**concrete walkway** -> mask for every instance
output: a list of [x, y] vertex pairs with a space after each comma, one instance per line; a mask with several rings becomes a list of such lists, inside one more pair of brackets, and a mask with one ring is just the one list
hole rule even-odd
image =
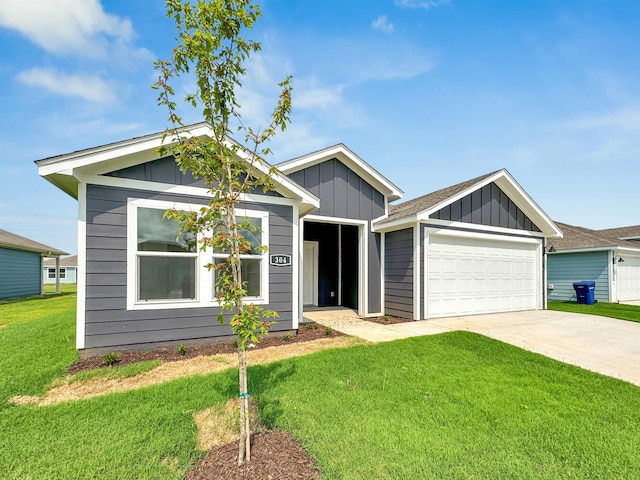
[[598, 316], [552, 311], [548, 310], [516, 312], [435, 319], [388, 325], [382, 325], [362, 320], [351, 310], [323, 310], [304, 313], [305, 318], [333, 328], [346, 334], [360, 337], [373, 342], [388, 341], [423, 335], [430, 335], [459, 330], [475, 332], [557, 360], [629, 382], [640, 386], [640, 324]]

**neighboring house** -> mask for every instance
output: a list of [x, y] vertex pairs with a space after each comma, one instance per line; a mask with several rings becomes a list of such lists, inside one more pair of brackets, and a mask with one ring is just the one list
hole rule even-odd
[[[561, 232], [504, 169], [394, 207], [388, 204], [402, 197], [402, 191], [342, 144], [279, 164], [274, 175], [275, 192], [264, 194], [261, 190], [243, 196], [238, 209], [263, 230], [254, 243], [268, 246], [268, 253], [254, 252], [243, 259], [249, 301], [280, 312], [273, 332], [297, 329], [306, 306], [348, 306], [363, 316], [398, 315], [415, 319], [461, 314], [545, 308], [543, 264], [546, 238], [560, 236]], [[224, 260], [224, 255], [196, 249], [192, 238], [176, 238], [177, 226], [161, 217], [167, 208], [194, 210], [209, 201], [204, 183], [180, 172], [172, 157], [159, 158], [156, 152], [164, 137], [159, 133], [37, 161], [40, 174], [79, 201], [77, 348], [140, 348], [147, 344], [194, 342], [230, 335], [230, 326], [215, 321], [219, 308], [214, 295], [214, 273], [203, 268], [207, 263]], [[185, 128], [189, 135], [211, 135], [206, 123]], [[271, 166], [261, 163], [256, 167], [266, 172]]]
[[76, 283], [77, 271], [77, 255], [61, 258], [59, 261], [59, 268], [56, 269], [56, 259], [46, 259], [43, 264], [43, 280], [44, 284], [55, 284], [57, 279], [62, 284], [72, 284]]
[[640, 243], [640, 225], [632, 226], [616, 228], [600, 230], [598, 231], [604, 234], [612, 236], [620, 240], [625, 240], [637, 243]]
[[[631, 240], [634, 236], [630, 229], [638, 233], [640, 228], [636, 227], [602, 230], [598, 231], [556, 222], [565, 234], [563, 238], [550, 241], [548, 247], [548, 300], [577, 300], [572, 283], [580, 281], [596, 281], [595, 300], [603, 302], [623, 302], [640, 300], [640, 243]], [[619, 239], [620, 234], [630, 239]]]
[[5, 230], [0, 229], [0, 299], [5, 299], [43, 294], [43, 281], [42, 274], [43, 257], [55, 257], [54, 266], [60, 255], [66, 255], [66, 253]]

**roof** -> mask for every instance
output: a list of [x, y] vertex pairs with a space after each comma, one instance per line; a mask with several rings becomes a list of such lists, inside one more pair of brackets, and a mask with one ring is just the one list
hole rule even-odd
[[356, 154], [343, 144], [339, 144], [314, 152], [277, 164], [276, 167], [286, 175], [296, 172], [331, 159], [336, 158], [364, 179], [386, 197], [390, 201], [394, 201], [402, 198], [404, 192]]
[[[73, 197], [78, 198], [78, 187], [81, 178], [94, 178], [108, 172], [148, 162], [159, 158], [157, 148], [163, 145], [168, 145], [173, 141], [177, 141], [176, 137], [167, 137], [166, 131], [155, 133], [61, 155], [35, 161], [40, 175], [53, 184]], [[276, 185], [276, 191], [286, 196], [302, 200], [300, 207], [300, 215], [305, 214], [319, 207], [319, 199], [314, 195], [260, 158], [245, 150], [231, 138], [227, 138], [228, 144], [240, 146], [236, 153], [246, 160], [252, 169], [271, 174]], [[212, 137], [212, 129], [205, 121], [197, 124], [185, 126], [177, 134], [178, 136], [205, 137]]]
[[464, 191], [499, 171], [496, 171], [473, 179], [462, 182], [416, 198], [397, 205], [389, 205], [389, 215], [385, 222], [417, 214], [443, 202], [461, 192]]
[[540, 230], [546, 238], [562, 237], [562, 232], [515, 180], [506, 169], [502, 169], [473, 178], [397, 205], [390, 205], [388, 217], [376, 223], [374, 227], [377, 231], [385, 231], [405, 228], [417, 222], [430, 220], [430, 215], [489, 184], [494, 183], [523, 211]]
[[566, 224], [559, 222], [554, 222], [560, 227], [564, 234], [563, 238], [557, 239], [549, 240], [547, 246], [549, 250], [552, 246], [556, 251], [579, 250], [589, 249], [608, 250], [622, 248], [640, 249], [638, 244], [630, 241], [622, 240], [605, 230], [601, 231], [592, 230], [587, 228]]
[[631, 226], [599, 230], [599, 232], [607, 235], [611, 235], [619, 239], [627, 240], [634, 239], [640, 240], [640, 224], [635, 226]]
[[[60, 259], [59, 264], [60, 267], [77, 267], [77, 255], [73, 255], [75, 256], [70, 256]], [[55, 259], [47, 259], [43, 262], [43, 266], [50, 267], [55, 267], [56, 263]]]
[[33, 252], [54, 256], [67, 255], [68, 253], [40, 243], [10, 232], [0, 229], [0, 247], [2, 247], [17, 250]]

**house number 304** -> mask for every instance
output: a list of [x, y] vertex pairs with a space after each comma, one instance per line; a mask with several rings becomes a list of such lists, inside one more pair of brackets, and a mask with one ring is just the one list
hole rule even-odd
[[270, 264], [276, 266], [287, 266], [291, 265], [291, 255], [284, 255], [281, 254], [277, 255], [270, 255]]

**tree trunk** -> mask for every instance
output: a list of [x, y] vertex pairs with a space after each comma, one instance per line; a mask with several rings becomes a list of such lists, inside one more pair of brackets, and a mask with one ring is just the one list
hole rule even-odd
[[246, 350], [238, 350], [239, 369], [240, 401], [240, 434], [238, 456], [238, 465], [241, 465], [245, 460], [249, 463], [251, 459], [250, 448], [250, 429], [249, 406], [247, 387], [247, 371]]

